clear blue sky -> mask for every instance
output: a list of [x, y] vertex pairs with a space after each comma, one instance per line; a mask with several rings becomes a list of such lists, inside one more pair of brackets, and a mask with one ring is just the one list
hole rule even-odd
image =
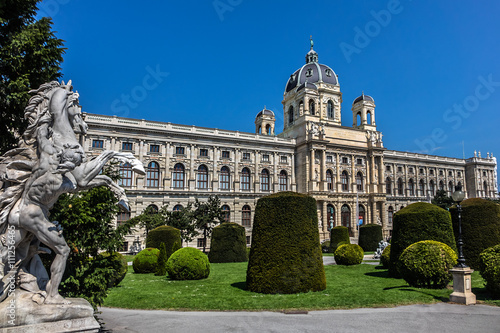
[[305, 55], [309, 49], [309, 35], [313, 36], [320, 63], [328, 64], [338, 75], [343, 98], [342, 109], [343, 126], [352, 126], [351, 106], [353, 100], [363, 92], [375, 98], [377, 127], [384, 133], [384, 145], [390, 149], [456, 157], [463, 157], [462, 140], [465, 145], [465, 155], [470, 158], [475, 150], [500, 156], [498, 133], [500, 98], [500, 21], [498, 17], [500, 2], [495, 1], [301, 1], [220, 0], [148, 1], [43, 0], [40, 13], [53, 17], [55, 30], [68, 49], [63, 62], [64, 80], [72, 79], [81, 96], [80, 103], [86, 112], [250, 132], [254, 132], [254, 117], [264, 106], [276, 112], [278, 133], [283, 129], [282, 97], [288, 77], [305, 62]]

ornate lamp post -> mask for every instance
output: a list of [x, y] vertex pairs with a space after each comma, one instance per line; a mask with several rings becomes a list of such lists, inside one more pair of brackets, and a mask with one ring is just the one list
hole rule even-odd
[[453, 274], [453, 292], [450, 296], [450, 301], [467, 305], [476, 303], [476, 297], [471, 290], [471, 275], [473, 270], [465, 264], [465, 259], [463, 253], [462, 223], [462, 215], [461, 217], [462, 210], [461, 203], [465, 197], [465, 195], [460, 185], [455, 187], [455, 191], [452, 195], [452, 199], [456, 202], [458, 214], [458, 256], [457, 265], [449, 271]]

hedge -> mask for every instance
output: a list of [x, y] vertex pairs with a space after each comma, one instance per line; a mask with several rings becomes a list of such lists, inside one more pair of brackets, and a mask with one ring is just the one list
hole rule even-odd
[[174, 252], [181, 248], [181, 235], [180, 230], [170, 226], [161, 226], [154, 229], [149, 232], [146, 238], [146, 248], [155, 248], [160, 249], [161, 244], [164, 243], [166, 247], [167, 261], [170, 256]]
[[486, 289], [492, 293], [496, 297], [500, 297], [500, 244], [486, 249], [479, 256], [480, 269], [480, 273], [483, 278], [486, 282]]
[[[475, 269], [479, 269], [479, 256], [481, 252], [487, 248], [500, 244], [500, 205], [491, 201], [479, 198], [472, 198], [462, 201], [462, 224], [463, 252], [467, 265]], [[458, 244], [458, 208], [455, 206], [449, 209], [452, 217], [455, 236]]]
[[109, 258], [111, 265], [115, 272], [112, 277], [108, 282], [108, 288], [116, 286], [122, 281], [126, 274], [128, 269], [128, 264], [126, 258], [121, 254], [117, 252], [112, 252], [111, 254], [108, 252], [104, 252], [99, 254], [102, 258]]
[[245, 228], [238, 224], [225, 222], [214, 228], [212, 232], [210, 247], [210, 251], [208, 255], [209, 261], [212, 263], [243, 262], [248, 261], [246, 246], [246, 241]]
[[364, 251], [376, 251], [378, 247], [379, 243], [383, 239], [382, 232], [382, 226], [377, 224], [367, 224], [359, 227], [359, 234], [358, 245], [362, 247]]
[[159, 254], [159, 250], [155, 248], [146, 248], [138, 253], [135, 257], [133, 261], [133, 268], [135, 273], [152, 273], [156, 272], [157, 268], [157, 263]]
[[252, 242], [246, 280], [247, 289], [251, 291], [270, 294], [280, 293], [287, 294], [322, 290], [326, 289], [326, 281], [319, 236], [316, 200], [309, 196], [293, 192], [280, 192], [259, 199], [256, 206], [252, 235]]
[[433, 240], [444, 243], [451, 247], [456, 252], [456, 245], [452, 225], [450, 213], [444, 209], [432, 204], [422, 202], [418, 202], [407, 206], [396, 213], [394, 216], [390, 255], [389, 274], [394, 277], [399, 276], [397, 263], [401, 254], [408, 246], [419, 241], [426, 240]]
[[445, 288], [452, 279], [452, 274], [448, 271], [456, 265], [457, 261], [457, 256], [456, 252], [444, 243], [430, 240], [425, 240], [413, 244], [404, 250], [400, 257], [400, 272], [402, 277], [410, 286], [420, 288], [429, 288], [438, 289]]
[[176, 280], [200, 280], [208, 277], [210, 273], [210, 263], [206, 254], [196, 248], [186, 247], [178, 250], [171, 255], [167, 262], [166, 268], [169, 278]]
[[349, 229], [346, 227], [342, 226], [339, 226], [332, 228], [330, 232], [330, 241], [331, 253], [334, 253], [337, 248], [338, 247], [340, 242], [345, 242], [349, 244], [350, 242], [349, 233]]
[[338, 247], [334, 254], [335, 261], [337, 265], [354, 265], [361, 264], [363, 260], [364, 255], [364, 251], [359, 245], [355, 244], [343, 244]]

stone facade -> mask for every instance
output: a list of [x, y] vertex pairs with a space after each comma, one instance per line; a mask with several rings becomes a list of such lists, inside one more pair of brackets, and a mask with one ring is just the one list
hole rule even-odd
[[[90, 131], [82, 140], [87, 154], [96, 155], [107, 149], [131, 152], [146, 165], [146, 177], [136, 175], [122, 167], [122, 184], [126, 189], [130, 200], [132, 217], [140, 213], [150, 205], [158, 207], [168, 204], [170, 210], [185, 206], [196, 198], [203, 200], [212, 194], [218, 195], [229, 214], [230, 221], [245, 225], [249, 241], [256, 200], [262, 196], [279, 191], [288, 190], [311, 194], [317, 201], [321, 240], [328, 239], [331, 226], [342, 225], [349, 227], [352, 238], [357, 236], [357, 226], [361, 218], [363, 223], [377, 223], [382, 224], [385, 236], [389, 236], [392, 229], [392, 217], [395, 212], [414, 202], [431, 200], [438, 189], [445, 189], [450, 195], [456, 185], [462, 185], [468, 197], [498, 197], [496, 158], [489, 154], [483, 159], [479, 153], [468, 160], [388, 150], [383, 146], [382, 133], [377, 130], [375, 119], [375, 100], [364, 93], [354, 100], [352, 107], [353, 127], [341, 126], [341, 111], [342, 95], [336, 74], [330, 67], [318, 63], [318, 54], [312, 49], [306, 54], [306, 64], [291, 75], [286, 86], [283, 101], [284, 131], [275, 136], [275, 117], [272, 111], [264, 109], [258, 113], [255, 121], [256, 134], [90, 114], [84, 115]], [[142, 234], [128, 236], [128, 247], [138, 237], [142, 241]], [[202, 247], [199, 240], [189, 246]]]

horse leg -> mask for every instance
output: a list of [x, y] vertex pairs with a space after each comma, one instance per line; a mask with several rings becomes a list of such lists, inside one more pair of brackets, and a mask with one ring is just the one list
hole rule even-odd
[[55, 225], [48, 220], [43, 211], [39, 206], [32, 204], [27, 204], [21, 212], [20, 221], [24, 222], [21, 227], [32, 233], [43, 243], [55, 252], [56, 255], [50, 269], [51, 273], [51, 277], [46, 286], [46, 298], [44, 303], [51, 304], [69, 304], [70, 302], [65, 300], [59, 293], [58, 289], [63, 276], [70, 250], [64, 238]]
[[84, 186], [80, 186], [77, 190], [84, 190], [100, 186], [107, 186], [117, 197], [119, 201], [118, 205], [127, 211], [129, 211], [128, 199], [123, 189], [115, 183], [112, 179], [105, 175], [98, 175]]

